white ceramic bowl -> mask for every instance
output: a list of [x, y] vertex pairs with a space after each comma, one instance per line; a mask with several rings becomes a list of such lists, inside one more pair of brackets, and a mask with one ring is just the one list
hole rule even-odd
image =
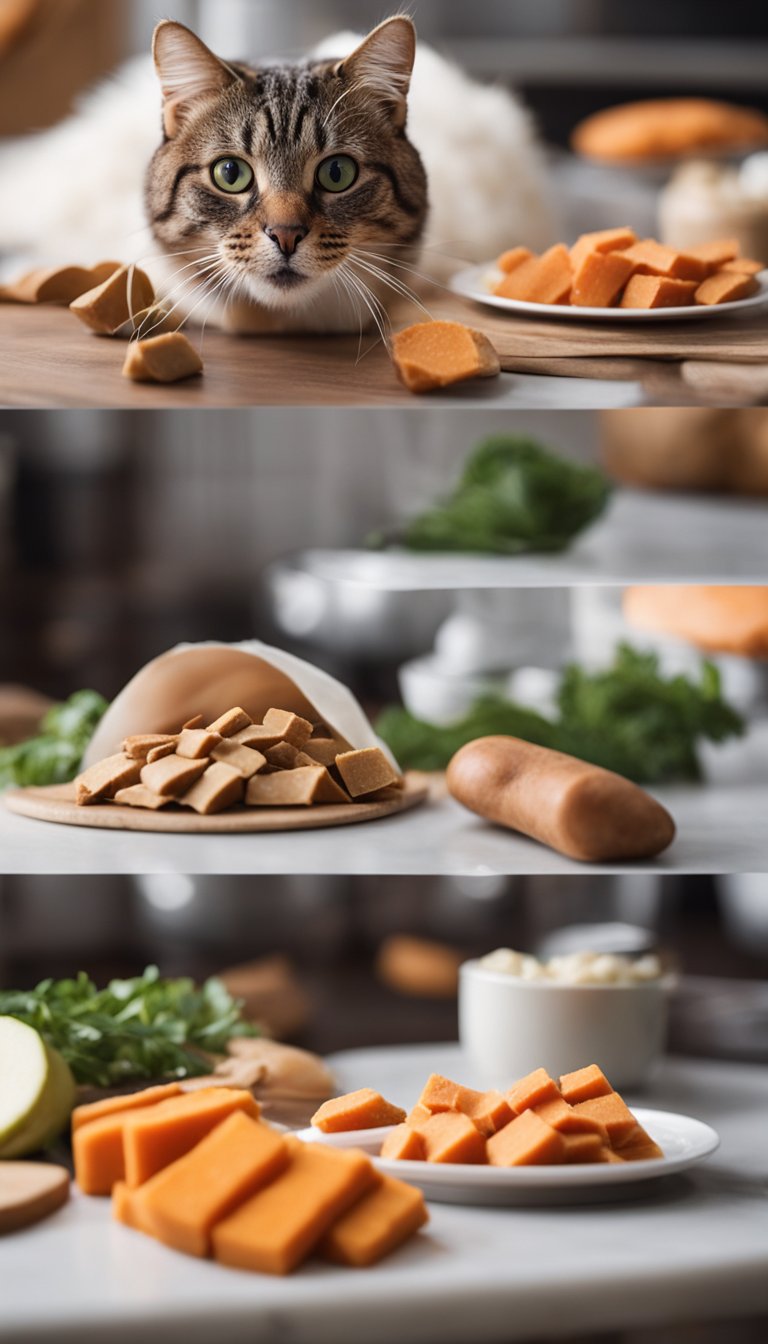
[[616, 1088], [641, 1086], [664, 1047], [667, 1012], [667, 992], [664, 980], [634, 984], [580, 985], [526, 980], [485, 968], [477, 960], [464, 963], [460, 969], [459, 1006], [459, 1031], [462, 1047], [483, 1084], [502, 1089], [542, 1065], [555, 1077], [593, 1063], [598, 1064]]

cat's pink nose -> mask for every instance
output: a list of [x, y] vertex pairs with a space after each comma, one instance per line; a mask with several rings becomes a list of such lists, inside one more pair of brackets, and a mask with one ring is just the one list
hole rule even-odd
[[289, 257], [295, 253], [299, 244], [307, 236], [307, 229], [299, 225], [287, 224], [277, 224], [275, 225], [265, 225], [264, 230], [269, 239], [276, 245], [284, 256]]

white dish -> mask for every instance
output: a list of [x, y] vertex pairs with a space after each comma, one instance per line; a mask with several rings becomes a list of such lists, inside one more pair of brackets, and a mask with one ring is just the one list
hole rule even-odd
[[718, 305], [696, 305], [648, 310], [634, 309], [583, 307], [534, 303], [500, 297], [490, 292], [489, 285], [496, 277], [501, 278], [501, 273], [494, 270], [493, 262], [464, 269], [450, 279], [450, 289], [463, 297], [502, 310], [536, 317], [580, 321], [585, 320], [607, 322], [663, 322], [700, 319], [743, 311], [765, 303], [768, 298], [768, 270], [764, 270], [757, 277], [759, 292], [747, 298]]
[[[460, 1164], [445, 1164], [375, 1158], [377, 1167], [387, 1174], [409, 1182], [422, 1190], [428, 1199], [439, 1202], [478, 1205], [516, 1206], [577, 1204], [610, 1202], [643, 1195], [648, 1185], [689, 1168], [715, 1152], [720, 1142], [718, 1134], [708, 1125], [691, 1117], [663, 1111], [632, 1107], [636, 1118], [663, 1150], [664, 1158], [621, 1164], [584, 1164], [506, 1168]], [[324, 1135], [314, 1130], [313, 1141], [334, 1140], [334, 1146], [362, 1147], [369, 1131], [351, 1131], [343, 1135]], [[312, 1131], [302, 1131], [297, 1137], [306, 1139]]]
[[386, 1126], [355, 1131], [347, 1131], [335, 1133], [325, 1133], [313, 1125], [297, 1133], [298, 1138], [305, 1142], [313, 1143], [323, 1143], [329, 1146], [340, 1148], [358, 1148], [373, 1156], [378, 1156], [382, 1145], [393, 1126]]

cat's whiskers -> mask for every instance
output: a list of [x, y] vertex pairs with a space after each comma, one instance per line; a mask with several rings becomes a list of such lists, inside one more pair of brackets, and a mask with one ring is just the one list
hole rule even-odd
[[384, 345], [389, 346], [388, 330], [390, 325], [388, 315], [380, 300], [361, 277], [346, 269], [348, 263], [344, 262], [338, 270], [359, 295], [372, 317]]
[[[181, 305], [194, 296], [197, 279], [197, 275], [191, 275], [172, 287], [160, 300], [161, 305], [166, 303], [181, 289], [179, 296], [169, 309], [164, 310], [161, 317], [145, 332], [144, 328], [147, 317], [134, 334], [137, 339], [148, 339], [155, 330], [169, 320]], [[221, 258], [217, 257], [216, 262], [211, 262], [200, 271], [201, 283], [205, 284], [215, 273], [222, 263]], [[192, 286], [190, 292], [184, 293], [188, 286]]]
[[369, 261], [362, 259], [358, 254], [349, 258], [351, 262], [364, 270], [379, 282], [389, 288], [401, 297], [414, 304], [431, 320], [432, 316], [431, 312], [412, 290], [398, 277], [389, 275], [385, 270]]
[[331, 106], [322, 123], [323, 129], [326, 129], [329, 121], [335, 110], [343, 100], [365, 88], [365, 81], [359, 80], [341, 93]]

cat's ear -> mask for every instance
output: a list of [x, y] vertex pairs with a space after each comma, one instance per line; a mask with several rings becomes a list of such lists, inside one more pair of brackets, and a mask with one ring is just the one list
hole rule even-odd
[[373, 92], [391, 107], [396, 124], [401, 127], [406, 123], [407, 102], [416, 51], [416, 30], [411, 20], [404, 16], [396, 16], [385, 21], [372, 31], [357, 49], [339, 65], [338, 69], [349, 79]]
[[198, 98], [222, 92], [240, 77], [222, 61], [187, 27], [175, 21], [165, 20], [156, 27], [153, 39], [153, 56], [162, 88], [164, 103], [164, 122], [167, 135], [172, 138], [178, 131], [189, 108]]

